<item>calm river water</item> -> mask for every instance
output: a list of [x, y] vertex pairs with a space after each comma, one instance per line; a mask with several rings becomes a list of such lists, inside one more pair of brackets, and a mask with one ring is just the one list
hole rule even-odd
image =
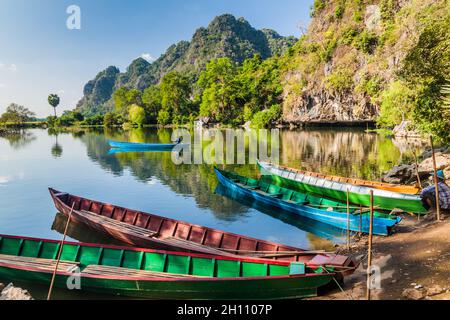
[[[168, 152], [124, 153], [109, 154], [108, 139], [139, 142], [170, 142], [172, 130], [151, 128], [122, 131], [85, 130], [74, 133], [55, 134], [43, 129], [35, 129], [12, 133], [0, 138], [0, 234], [7, 234], [56, 239], [60, 239], [65, 222], [63, 217], [57, 215], [47, 189], [50, 186], [63, 191], [94, 199], [236, 233], [293, 245], [307, 249], [330, 249], [334, 243], [342, 242], [346, 237], [341, 231], [328, 228], [273, 209], [256, 207], [242, 199], [232, 199], [226, 196], [226, 190], [218, 188], [212, 165], [175, 165]], [[332, 128], [280, 132], [280, 164], [326, 173], [377, 180], [383, 172], [395, 165], [412, 159], [414, 146], [405, 141], [397, 141], [361, 130]], [[87, 229], [72, 227], [69, 232], [70, 240], [90, 242], [115, 243], [110, 239], [99, 236]], [[258, 170], [255, 165], [225, 167], [250, 176], [258, 176]], [[57, 297], [64, 298], [68, 294], [57, 291]], [[32, 293], [41, 297], [41, 292], [37, 289]], [[67, 297], [81, 297], [74, 293]]]

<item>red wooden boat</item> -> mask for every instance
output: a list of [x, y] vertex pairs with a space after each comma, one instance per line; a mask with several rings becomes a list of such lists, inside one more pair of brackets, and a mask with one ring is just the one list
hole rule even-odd
[[49, 188], [51, 196], [58, 211], [68, 216], [73, 204], [72, 220], [77, 223], [82, 223], [95, 230], [113, 237], [127, 244], [144, 248], [209, 254], [234, 257], [239, 256], [289, 261], [296, 261], [305, 263], [309, 266], [332, 266], [343, 275], [352, 273], [358, 264], [349, 257], [330, 253], [306, 251], [302, 249], [294, 247], [226, 232], [185, 222], [104, 203], [88, 199], [62, 192]]

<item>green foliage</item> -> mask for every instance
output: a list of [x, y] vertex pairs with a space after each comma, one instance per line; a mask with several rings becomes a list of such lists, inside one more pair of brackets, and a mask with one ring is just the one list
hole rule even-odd
[[54, 124], [56, 126], [62, 126], [64, 127], [71, 126], [82, 121], [83, 121], [84, 117], [80, 112], [76, 111], [64, 111], [64, 113], [58, 118]]
[[251, 122], [251, 126], [254, 128], [266, 128], [271, 126], [277, 122], [281, 120], [282, 114], [282, 110], [281, 105], [277, 104], [275, 104], [268, 109], [255, 113]]
[[334, 13], [334, 17], [338, 19], [341, 19], [344, 13], [345, 9], [345, 8], [342, 4], [338, 4], [335, 9]]
[[0, 122], [6, 123], [8, 122], [9, 123], [20, 124], [24, 122], [33, 120], [35, 117], [35, 113], [31, 111], [27, 108], [23, 106], [13, 103], [7, 107], [6, 111], [2, 114], [0, 118]]
[[353, 77], [353, 72], [346, 68], [339, 68], [325, 78], [325, 86], [330, 93], [335, 94], [343, 94], [349, 91], [353, 88], [354, 84]]
[[450, 126], [443, 110], [442, 97], [442, 88], [447, 82], [447, 78], [450, 73], [450, 15], [443, 19], [432, 19], [425, 21], [426, 25], [420, 35], [417, 44], [406, 55], [402, 69], [399, 74], [417, 93], [417, 98], [415, 103], [413, 115], [416, 123], [423, 132], [434, 133], [442, 140], [450, 141]]
[[363, 18], [364, 5], [363, 0], [353, 0], [353, 5], [354, 9], [353, 20], [356, 22], [362, 22]]
[[114, 124], [114, 117], [112, 113], [109, 112], [105, 114], [103, 120], [103, 125], [107, 127], [112, 127]]
[[226, 122], [239, 116], [239, 111], [236, 107], [241, 94], [237, 80], [237, 69], [235, 64], [228, 58], [220, 58], [211, 61], [206, 67], [205, 71], [201, 73], [197, 85], [200, 89], [202, 93], [201, 95], [200, 114], [202, 116], [207, 116], [218, 122]]
[[191, 89], [189, 81], [187, 77], [175, 71], [173, 71], [164, 76], [160, 84], [161, 94], [161, 108], [160, 112], [162, 116], [158, 115], [158, 123], [163, 124], [167, 124], [166, 122], [180, 115], [190, 114], [192, 104], [189, 99], [190, 97]]
[[363, 93], [371, 97], [374, 97], [378, 95], [383, 88], [383, 84], [384, 82], [382, 78], [378, 76], [374, 76], [370, 77], [364, 77], [355, 89], [358, 93], [359, 92]]
[[57, 119], [59, 119], [55, 116], [48, 116], [46, 119], [46, 121], [47, 125], [51, 128], [53, 128], [57, 126]]
[[144, 108], [135, 104], [134, 104], [129, 107], [129, 118], [130, 122], [139, 126], [140, 127], [146, 123], [146, 114]]
[[411, 111], [413, 110], [415, 101], [415, 93], [399, 80], [391, 83], [387, 89], [381, 94], [381, 101], [380, 114], [377, 120], [377, 124], [382, 127], [386, 127], [391, 128], [402, 121], [411, 120]]
[[359, 36], [355, 38], [353, 43], [355, 47], [356, 48], [367, 54], [373, 54], [373, 53], [375, 49], [378, 44], [378, 37], [375, 33], [365, 30], [359, 35]]
[[444, 116], [446, 120], [448, 120], [449, 126], [450, 124], [450, 79], [449, 81], [448, 79], [447, 84], [443, 85], [441, 90], [442, 106], [444, 112]]
[[311, 8], [311, 12], [310, 13], [311, 17], [315, 17], [317, 14], [318, 13], [326, 7], [326, 3], [325, 0], [314, 0], [314, 2]]
[[337, 44], [337, 40], [336, 39], [332, 39], [327, 41], [326, 42], [324, 48], [324, 49], [320, 54], [322, 61], [328, 62], [332, 59], [334, 51], [336, 48]]
[[380, 6], [381, 16], [384, 22], [385, 21], [391, 21], [393, 20], [398, 9], [398, 7], [397, 0], [382, 0], [379, 5]]
[[158, 124], [163, 125], [167, 125], [171, 123], [172, 122], [172, 118], [170, 114], [167, 110], [163, 110], [163, 109], [159, 111], [157, 119]]
[[346, 45], [351, 45], [357, 36], [359, 32], [356, 26], [349, 26], [344, 29], [340, 38], [340, 43]]
[[103, 116], [101, 115], [94, 115], [96, 116], [89, 117], [84, 119], [81, 123], [81, 125], [90, 126], [102, 126], [103, 124]]
[[155, 85], [156, 86], [151, 86], [145, 89], [142, 96], [142, 100], [148, 116], [150, 122], [155, 123], [156, 123], [159, 111], [161, 110], [162, 106], [162, 98], [161, 91], [160, 87]]
[[128, 89], [124, 87], [121, 87], [113, 93], [114, 106], [115, 113], [120, 114], [125, 117], [128, 115], [130, 106], [135, 104], [140, 105], [142, 104], [142, 91], [135, 89]]
[[103, 124], [105, 127], [109, 127], [121, 125], [124, 123], [124, 120], [122, 116], [118, 114], [114, 114], [114, 113], [109, 112], [105, 114], [103, 118]]

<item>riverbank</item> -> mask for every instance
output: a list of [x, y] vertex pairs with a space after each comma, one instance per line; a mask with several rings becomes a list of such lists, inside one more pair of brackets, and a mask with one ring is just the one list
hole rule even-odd
[[[406, 217], [394, 234], [388, 237], [374, 237], [373, 244], [373, 266], [379, 266], [381, 273], [381, 288], [372, 290], [371, 298], [375, 300], [402, 300], [406, 299], [417, 300], [450, 300], [450, 219], [448, 215], [438, 223], [435, 218], [435, 213], [431, 213], [420, 221], [415, 217]], [[338, 252], [342, 254], [350, 254], [355, 257], [363, 258], [363, 262], [353, 275], [347, 278], [341, 290], [337, 289], [332, 292], [311, 299], [318, 300], [366, 300], [366, 284], [367, 248], [368, 238], [365, 236], [359, 239], [352, 239], [351, 250], [347, 250], [346, 245], [338, 246]]]

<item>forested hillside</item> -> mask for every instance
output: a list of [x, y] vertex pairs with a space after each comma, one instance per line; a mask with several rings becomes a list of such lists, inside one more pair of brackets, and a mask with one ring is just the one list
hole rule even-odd
[[270, 126], [281, 122], [294, 124], [316, 121], [320, 122], [374, 120], [381, 127], [391, 128], [403, 120], [409, 120], [411, 124], [423, 132], [432, 132], [444, 139], [449, 138], [449, 112], [444, 112], [444, 88], [450, 76], [450, 5], [447, 0], [316, 0], [311, 10], [312, 21], [307, 31], [298, 41], [291, 37], [285, 38], [270, 30], [255, 30], [244, 19], [226, 15], [215, 18], [208, 27], [198, 29], [190, 42], [182, 42], [169, 48], [165, 54], [151, 64], [142, 59], [135, 60], [124, 74], [111, 66], [85, 86], [85, 95], [77, 109], [86, 115], [109, 113], [108, 122], [129, 122], [141, 125], [146, 123], [173, 124], [185, 124], [201, 117], [212, 122], [234, 125], [241, 125], [250, 120], [254, 127]]
[[206, 64], [216, 58], [226, 57], [235, 63], [241, 63], [246, 59], [251, 58], [257, 54], [263, 59], [282, 54], [298, 40], [292, 37], [283, 37], [274, 31], [269, 29], [257, 30], [250, 25], [244, 18], [236, 19], [233, 15], [225, 14], [215, 18], [206, 28], [202, 27], [196, 30], [190, 42], [182, 41], [172, 46], [152, 64], [141, 58], [134, 60], [123, 74], [115, 67], [110, 67], [100, 73], [84, 87], [84, 98], [78, 103], [77, 109], [87, 116], [112, 111], [114, 107], [111, 93], [121, 88], [144, 90], [146, 88], [160, 82], [163, 76], [172, 71], [177, 71], [188, 79], [191, 84], [197, 80], [201, 71], [205, 69]]

